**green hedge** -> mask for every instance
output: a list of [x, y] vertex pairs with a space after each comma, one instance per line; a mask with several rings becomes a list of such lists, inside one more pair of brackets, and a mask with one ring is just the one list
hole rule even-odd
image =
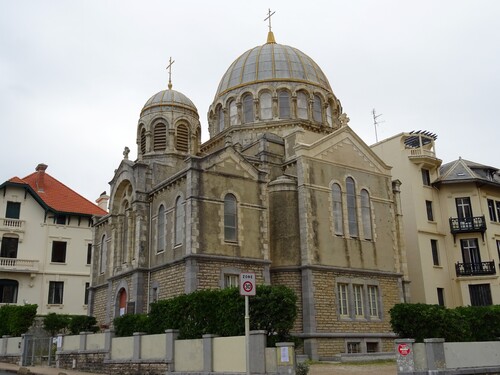
[[448, 342], [493, 341], [497, 340], [500, 335], [500, 305], [478, 307], [472, 306], [449, 309], [438, 305], [416, 304], [397, 304], [390, 310], [392, 330], [400, 337], [412, 338], [421, 343], [426, 338], [443, 338]]
[[43, 320], [44, 328], [52, 337], [60, 333], [66, 333], [68, 332], [73, 335], [77, 335], [81, 332], [97, 332], [99, 329], [96, 324], [96, 318], [91, 316], [79, 315], [70, 315], [64, 314], [48, 313]]
[[[204, 334], [213, 334], [221, 336], [234, 336], [244, 334], [244, 324], [245, 306], [244, 297], [240, 296], [237, 288], [227, 288], [219, 290], [202, 290], [170, 299], [152, 303], [149, 315], [125, 315], [114, 319], [115, 332], [117, 336], [126, 336], [139, 331], [153, 334], [162, 333], [167, 329], [179, 329], [179, 338], [185, 339], [200, 338]], [[268, 344], [272, 346], [274, 342], [292, 340], [290, 333], [297, 315], [297, 310], [296, 306], [297, 298], [292, 290], [284, 286], [276, 286], [258, 285], [256, 291], [256, 296], [249, 297], [250, 317], [250, 330], [266, 330], [268, 334]]]
[[5, 305], [0, 308], [0, 336], [6, 335], [18, 337], [27, 332], [32, 325], [36, 316], [37, 306], [36, 304], [30, 304], [21, 306], [15, 305]]

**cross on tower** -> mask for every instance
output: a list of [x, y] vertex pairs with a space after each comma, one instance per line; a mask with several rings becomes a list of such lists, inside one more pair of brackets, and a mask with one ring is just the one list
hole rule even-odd
[[275, 11], [272, 12], [272, 14], [270, 8], [268, 11], [268, 16], [263, 20], [265, 21], [269, 20], [269, 23], [268, 28], [269, 26], [269, 32], [271, 32], [271, 18], [275, 13]]
[[166, 69], [168, 70], [169, 78], [168, 88], [169, 90], [172, 89], [171, 76], [171, 68], [174, 62], [170, 56], [169, 63], [169, 64]]

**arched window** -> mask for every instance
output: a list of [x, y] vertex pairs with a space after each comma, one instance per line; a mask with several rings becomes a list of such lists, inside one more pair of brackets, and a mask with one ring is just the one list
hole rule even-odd
[[286, 90], [282, 90], [280, 91], [279, 92], [278, 98], [279, 110], [279, 117], [283, 119], [287, 119], [291, 117], [290, 104], [290, 93]]
[[178, 197], [176, 201], [175, 210], [175, 245], [179, 245], [183, 243], [184, 239], [184, 222], [185, 220], [184, 201], [182, 197]]
[[189, 150], [189, 131], [188, 127], [184, 124], [181, 124], [177, 126], [176, 142], [176, 147], [177, 151], [184, 152], [188, 152]]
[[107, 240], [106, 235], [103, 235], [101, 239], [100, 258], [99, 264], [100, 270], [100, 274], [105, 273], [106, 269], [107, 257]]
[[348, 219], [349, 235], [352, 237], [358, 237], [358, 226], [357, 211], [356, 200], [355, 185], [354, 181], [350, 176], [346, 180], [347, 205]]
[[0, 303], [5, 303], [3, 304], [12, 303], [17, 303], [18, 287], [18, 281], [14, 280], [6, 279], [0, 279]]
[[159, 123], [154, 126], [154, 151], [164, 151], [166, 148], [166, 125], [163, 123]]
[[231, 194], [227, 194], [224, 199], [224, 239], [227, 241], [237, 241], [237, 204], [235, 196]]
[[146, 132], [144, 128], [141, 129], [140, 140], [140, 146], [141, 154], [143, 154], [143, 156], [146, 152]]
[[268, 119], [272, 119], [272, 97], [270, 93], [268, 92], [263, 92], [260, 96], [260, 119], [263, 120]]
[[125, 289], [123, 288], [121, 288], [118, 294], [118, 315], [121, 316], [122, 316], [127, 313], [127, 293]]
[[361, 198], [361, 211], [363, 227], [363, 235], [366, 240], [370, 240], [373, 238], [372, 231], [371, 212], [370, 199], [369, 194], [367, 190], [363, 189], [360, 194]]
[[222, 106], [219, 106], [218, 109], [217, 114], [218, 122], [219, 132], [222, 132], [223, 131], [225, 126], [224, 121], [224, 112]]
[[250, 123], [254, 121], [253, 100], [252, 95], [248, 94], [246, 94], [243, 98], [242, 102], [243, 108], [243, 122], [246, 123]]
[[129, 224], [129, 209], [128, 202], [124, 202], [123, 206], [122, 227], [122, 233], [121, 254], [121, 259], [122, 263], [126, 263], [127, 257], [126, 259], [127, 252], [128, 254]]
[[332, 194], [333, 210], [334, 230], [335, 235], [343, 235], [343, 220], [342, 197], [342, 193], [340, 185], [335, 183], [332, 187]]
[[229, 110], [230, 124], [231, 126], [236, 125], [238, 125], [238, 113], [236, 103], [233, 99], [229, 104]]
[[329, 104], [326, 110], [326, 117], [328, 125], [331, 127], [333, 126], [332, 113], [332, 109], [330, 105]]
[[313, 108], [313, 120], [317, 122], [322, 122], [322, 101], [319, 95], [314, 95]]
[[308, 119], [308, 99], [307, 95], [303, 92], [301, 91], [297, 93], [297, 117], [301, 119]]
[[157, 252], [160, 252], [165, 250], [165, 209], [163, 205], [160, 205], [158, 212], [157, 227]]

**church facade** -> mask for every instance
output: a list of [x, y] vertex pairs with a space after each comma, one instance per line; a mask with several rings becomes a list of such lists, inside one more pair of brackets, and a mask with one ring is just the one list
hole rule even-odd
[[293, 332], [304, 339], [304, 352], [314, 359], [328, 359], [340, 353], [384, 352], [393, 350], [389, 311], [392, 306], [406, 299], [408, 278], [402, 231], [398, 181], [392, 181], [390, 169], [348, 126], [348, 119], [322, 70], [311, 58], [293, 47], [276, 43], [271, 31], [267, 42], [245, 52], [232, 63], [222, 78], [208, 113], [210, 139], [202, 144], [198, 110], [187, 96], [169, 87], [151, 97], [141, 111], [137, 129], [137, 160], [130, 161], [127, 151], [111, 182], [109, 213], [95, 224], [93, 268], [89, 310], [101, 324], [110, 325], [115, 317], [125, 313], [146, 313], [151, 302], [206, 288], [222, 288], [237, 285], [239, 272], [255, 272], [258, 284], [285, 284], [297, 293], [299, 314]]

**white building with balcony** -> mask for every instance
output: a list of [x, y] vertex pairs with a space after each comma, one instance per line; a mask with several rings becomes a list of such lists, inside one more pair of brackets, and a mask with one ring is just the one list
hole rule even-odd
[[444, 164], [436, 157], [435, 148], [436, 135], [425, 131], [402, 133], [373, 145], [371, 149], [393, 168], [392, 175], [401, 182], [402, 220], [404, 228], [404, 241], [406, 246], [410, 281], [411, 302], [446, 305], [447, 307], [500, 304], [500, 274], [498, 269], [500, 254], [500, 169], [461, 159]]
[[[88, 294], [87, 290], [90, 280], [92, 248], [92, 225], [95, 216], [102, 216], [106, 214], [106, 210], [94, 204], [46, 173], [47, 164], [38, 164], [35, 172], [23, 178], [14, 177], [0, 185], [0, 306], [4, 304], [38, 304], [37, 313], [43, 315], [50, 312], [70, 314], [86, 314]], [[100, 199], [105, 207], [107, 201], [104, 194]]]

